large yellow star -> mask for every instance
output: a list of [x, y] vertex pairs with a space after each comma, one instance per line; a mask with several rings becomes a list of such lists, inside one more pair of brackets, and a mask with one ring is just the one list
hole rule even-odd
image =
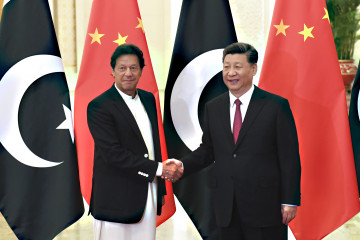
[[121, 33], [118, 33], [118, 39], [112, 42], [118, 43], [116, 44], [120, 45], [126, 43], [126, 40], [128, 36], [123, 37], [119, 34]]
[[98, 30], [97, 27], [94, 33], [89, 33], [89, 34], [92, 38], [91, 44], [93, 44], [94, 42], [98, 42], [101, 46], [101, 41], [100, 39], [106, 34], [100, 34], [99, 35]]
[[283, 23], [283, 19], [281, 19], [281, 21], [279, 25], [274, 25], [274, 27], [278, 29], [277, 30], [276, 36], [281, 33], [285, 36], [286, 36], [286, 34], [285, 30], [291, 26], [289, 25], [284, 25]]
[[322, 19], [328, 19], [329, 23], [330, 23], [329, 15], [328, 14], [328, 10], [325, 8], [324, 7], [325, 14]]
[[314, 27], [308, 28], [304, 23], [304, 30], [300, 32], [299, 33], [299, 34], [304, 35], [304, 43], [308, 37], [310, 37], [314, 38], [314, 37], [311, 32], [312, 31]]
[[138, 18], [137, 18], [139, 22], [139, 24], [135, 27], [137, 28], [141, 28], [144, 33], [144, 27], [143, 26], [142, 19]]

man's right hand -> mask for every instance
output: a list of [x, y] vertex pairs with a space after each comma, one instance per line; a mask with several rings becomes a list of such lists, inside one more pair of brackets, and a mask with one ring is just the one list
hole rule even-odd
[[173, 182], [175, 182], [181, 178], [183, 174], [183, 169], [182, 162], [178, 160], [174, 159], [169, 159], [162, 163], [163, 165], [163, 170], [162, 175], [161, 177], [166, 180]]

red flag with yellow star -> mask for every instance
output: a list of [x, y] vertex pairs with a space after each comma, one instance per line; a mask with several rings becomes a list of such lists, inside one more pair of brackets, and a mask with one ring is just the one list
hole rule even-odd
[[270, 33], [259, 84], [261, 88], [287, 98], [290, 104], [295, 120], [299, 138], [301, 163], [302, 167], [301, 190], [301, 203], [296, 218], [291, 222], [290, 226], [297, 240], [321, 239], [339, 227], [359, 212], [360, 208], [347, 112], [344, 84], [343, 84], [326, 6], [325, 0], [307, 0], [299, 1], [277, 0], [273, 15]]
[[[81, 189], [85, 200], [89, 203], [91, 194], [94, 146], [92, 138], [88, 128], [86, 111], [89, 102], [94, 98], [109, 88], [113, 84], [114, 80], [111, 76], [110, 58], [116, 47], [124, 43], [131, 43], [137, 45], [143, 52], [146, 66], [143, 70], [142, 75], [137, 87], [153, 93], [156, 99], [159, 131], [163, 161], [167, 159], [167, 154], [160, 107], [159, 94], [153, 70], [145, 36], [141, 18], [136, 0], [109, 0], [105, 1], [97, 0], [93, 0], [92, 7], [80, 70], [75, 92], [75, 103], [74, 110], [75, 132], [78, 155]], [[158, 225], [168, 219], [175, 211], [175, 206], [172, 187], [171, 183], [166, 182], [167, 194], [165, 198], [166, 203], [162, 210], [162, 215], [157, 220]]]

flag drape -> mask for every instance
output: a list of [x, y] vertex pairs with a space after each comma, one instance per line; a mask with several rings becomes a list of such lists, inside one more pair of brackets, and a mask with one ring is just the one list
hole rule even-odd
[[80, 190], [79, 176], [74, 139], [69, 93], [49, 6], [47, 0], [12, 0], [4, 3], [0, 28], [0, 147], [0, 210], [11, 228], [19, 239], [29, 239], [46, 240], [54, 238], [57, 234], [80, 218], [84, 211], [83, 202]]
[[[200, 125], [203, 119], [205, 103], [223, 92], [228, 91], [222, 80], [222, 54], [223, 48], [237, 40], [229, 2], [221, 0], [183, 0], [172, 57], [165, 93], [164, 116], [164, 125], [169, 157], [180, 158], [196, 148], [201, 142], [202, 131]], [[211, 166], [174, 184], [174, 192], [185, 210], [191, 218], [203, 239], [218, 239], [217, 231], [208, 182], [212, 171]]]
[[[146, 90], [153, 93], [155, 97], [157, 106], [157, 111], [160, 140], [163, 160], [167, 160], [167, 154], [159, 100], [159, 94], [145, 37], [142, 21], [136, 0], [110, 0], [106, 1], [94, 0], [92, 6], [91, 12], [82, 60], [78, 79], [75, 92], [74, 121], [75, 119], [75, 135], [77, 139], [77, 148], [79, 164], [81, 189], [85, 199], [89, 204], [91, 193], [93, 162], [94, 144], [87, 124], [86, 111], [88, 103], [94, 98], [106, 90], [115, 82], [111, 75], [110, 58], [116, 47], [124, 43], [131, 43], [137, 45], [143, 52], [146, 65], [143, 70], [142, 75], [138, 84], [138, 88]], [[171, 216], [175, 211], [175, 206], [171, 182], [166, 182], [167, 193], [161, 216], [158, 216], [157, 223], [159, 225]]]
[[359, 212], [359, 203], [350, 135], [344, 86], [342, 81], [325, 0], [314, 1], [310, 0], [297, 1], [277, 0], [275, 5], [259, 86], [264, 89], [284, 97], [288, 99], [294, 116], [298, 132], [302, 170], [301, 191], [301, 205], [298, 210], [297, 217], [291, 222], [290, 226], [297, 240], [321, 239], [333, 231]]

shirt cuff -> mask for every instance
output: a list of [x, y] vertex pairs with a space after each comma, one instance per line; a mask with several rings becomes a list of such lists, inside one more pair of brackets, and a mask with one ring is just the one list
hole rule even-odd
[[156, 176], [160, 177], [161, 176], [163, 171], [163, 167], [162, 163], [158, 163], [158, 167], [156, 172]]

